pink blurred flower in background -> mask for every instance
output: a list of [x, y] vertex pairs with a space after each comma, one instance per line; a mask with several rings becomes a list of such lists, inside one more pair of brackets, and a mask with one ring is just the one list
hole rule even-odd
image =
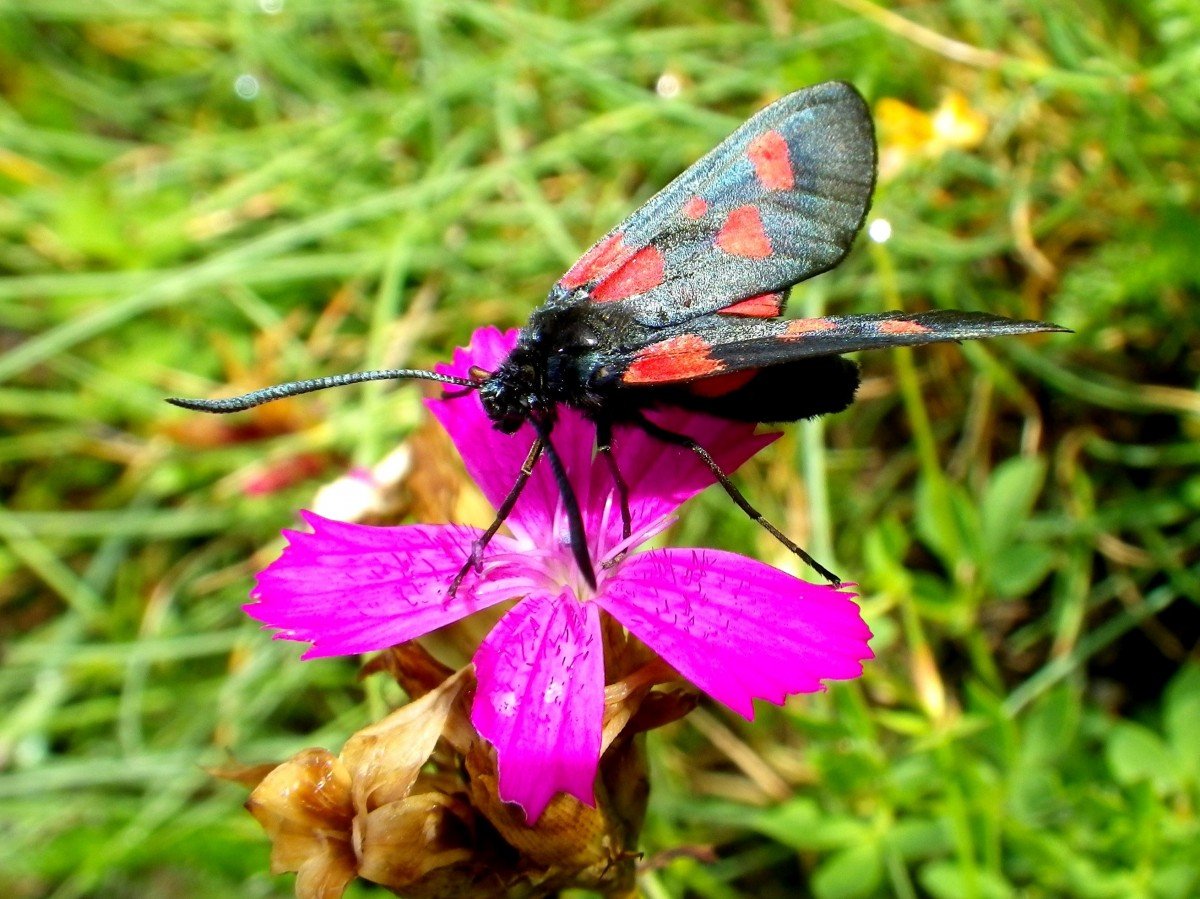
[[[552, 437], [579, 499], [598, 585], [593, 591], [577, 573], [561, 501], [548, 465], [540, 463], [508, 520], [509, 534], [498, 534], [484, 553], [481, 571], [469, 573], [452, 598], [447, 590], [482, 530], [460, 525], [364, 526], [302, 513], [312, 532], [285, 531], [288, 543], [281, 557], [261, 573], [247, 612], [282, 638], [313, 644], [305, 658], [369, 652], [409, 641], [496, 603], [517, 600], [482, 643], [474, 658], [478, 685], [470, 717], [475, 727], [496, 749], [500, 797], [519, 804], [532, 824], [559, 790], [591, 806], [601, 747], [605, 676], [601, 613], [605, 611], [699, 689], [751, 720], [754, 698], [781, 704], [788, 695], [822, 690], [822, 681], [861, 675], [870, 635], [851, 593], [807, 582], [750, 558], [718, 550], [669, 548], [625, 555], [670, 525], [677, 506], [715, 481], [706, 467], [687, 450], [664, 445], [636, 429], [617, 427], [614, 455], [629, 488], [632, 536], [623, 541], [619, 506], [610, 472], [594, 454], [594, 427], [571, 409], [562, 409]], [[495, 506], [511, 487], [534, 438], [531, 426], [509, 436], [495, 431], [475, 395], [426, 401], [459, 450], [469, 473]], [[755, 435], [753, 426], [674, 409], [650, 414], [660, 425], [696, 438], [727, 472], [734, 470], [778, 435]], [[492, 371], [515, 344], [516, 333], [485, 328], [440, 371], [465, 376], [472, 365]]]

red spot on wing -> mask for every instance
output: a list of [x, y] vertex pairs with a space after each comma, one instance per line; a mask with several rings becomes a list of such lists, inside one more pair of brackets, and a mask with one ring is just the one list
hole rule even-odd
[[765, 293], [741, 300], [730, 305], [718, 312], [723, 315], [760, 318], [773, 318], [779, 316], [782, 312], [785, 297], [783, 293]]
[[757, 178], [766, 190], [791, 190], [794, 185], [794, 177], [786, 141], [777, 130], [769, 130], [753, 139], [747, 147], [747, 156], [754, 167]]
[[646, 292], [662, 283], [665, 269], [665, 261], [662, 253], [657, 247], [650, 245], [638, 251], [623, 264], [604, 279], [591, 293], [591, 299], [596, 302], [613, 302]]
[[809, 334], [824, 332], [837, 329], [837, 323], [825, 318], [811, 318], [807, 319], [797, 319], [789, 322], [785, 329], [784, 339], [790, 339], [801, 338]]
[[636, 354], [633, 361], [621, 377], [625, 384], [638, 385], [660, 384], [691, 380], [720, 372], [724, 364], [708, 356], [712, 346], [704, 339], [694, 335], [680, 335], [642, 349]]
[[743, 387], [758, 374], [758, 369], [750, 369], [699, 379], [688, 386], [690, 392], [699, 396], [712, 398], [726, 395]]
[[709, 205], [705, 199], [697, 195], [688, 199], [683, 205], [681, 210], [684, 216], [691, 219], [700, 219], [707, 213]]
[[926, 326], [913, 321], [905, 320], [886, 320], [878, 323], [878, 329], [880, 333], [892, 335], [904, 335], [929, 333], [932, 329]]
[[747, 204], [736, 208], [730, 212], [717, 235], [715, 242], [718, 248], [731, 255], [759, 259], [771, 256], [772, 246], [764, 228], [760, 213], [756, 206]]
[[612, 272], [630, 258], [635, 252], [633, 248], [625, 246], [622, 233], [618, 232], [611, 235], [593, 247], [573, 265], [560, 280], [560, 285], [569, 290], [601, 279]]

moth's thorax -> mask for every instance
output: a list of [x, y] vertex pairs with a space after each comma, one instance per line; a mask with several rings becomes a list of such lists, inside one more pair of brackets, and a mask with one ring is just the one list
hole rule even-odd
[[595, 306], [584, 303], [568, 304], [569, 297], [559, 298], [557, 287], [546, 303], [534, 311], [527, 326], [522, 331], [515, 352], [522, 349], [546, 359], [558, 355], [569, 354], [578, 355], [596, 347], [601, 343], [603, 326]]
[[586, 411], [597, 411], [603, 403], [597, 391], [597, 373], [605, 369], [605, 364], [613, 354], [622, 351], [621, 328], [604, 307], [591, 303], [576, 305], [555, 305], [553, 299], [534, 313], [527, 328], [523, 331], [519, 347], [526, 347], [544, 371], [543, 395], [549, 403], [568, 405]]

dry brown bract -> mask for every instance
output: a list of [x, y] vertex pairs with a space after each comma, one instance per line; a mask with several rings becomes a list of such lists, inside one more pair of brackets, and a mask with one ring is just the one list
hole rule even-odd
[[523, 810], [498, 798], [494, 752], [473, 730], [467, 717], [475, 683], [470, 667], [453, 673], [414, 644], [384, 653], [368, 666], [367, 672], [385, 671], [395, 677], [415, 700], [350, 738], [337, 756], [323, 749], [307, 749], [266, 773], [264, 767], [222, 771], [221, 776], [255, 786], [246, 806], [272, 839], [272, 872], [297, 872], [296, 895], [305, 899], [338, 899], [354, 876], [362, 877], [413, 899], [550, 896], [567, 887], [589, 888], [608, 896], [633, 896], [637, 837], [643, 820], [648, 786], [638, 733], [685, 715], [695, 702], [689, 693], [651, 690], [675, 676], [668, 668], [642, 659], [636, 647], [626, 647], [627, 676], [607, 687], [603, 754], [593, 809], [566, 795], [557, 795], [535, 826], [526, 825]]

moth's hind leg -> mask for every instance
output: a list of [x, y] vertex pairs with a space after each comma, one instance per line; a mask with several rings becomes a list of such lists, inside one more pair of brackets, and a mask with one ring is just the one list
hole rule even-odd
[[745, 514], [762, 527], [783, 545], [834, 586], [841, 585], [841, 579], [820, 564], [769, 521], [750, 503], [703, 446], [687, 435], [671, 431], [656, 424], [638, 412], [632, 420], [648, 434], [666, 443], [688, 449], [697, 455], [709, 469], [720, 485]]

